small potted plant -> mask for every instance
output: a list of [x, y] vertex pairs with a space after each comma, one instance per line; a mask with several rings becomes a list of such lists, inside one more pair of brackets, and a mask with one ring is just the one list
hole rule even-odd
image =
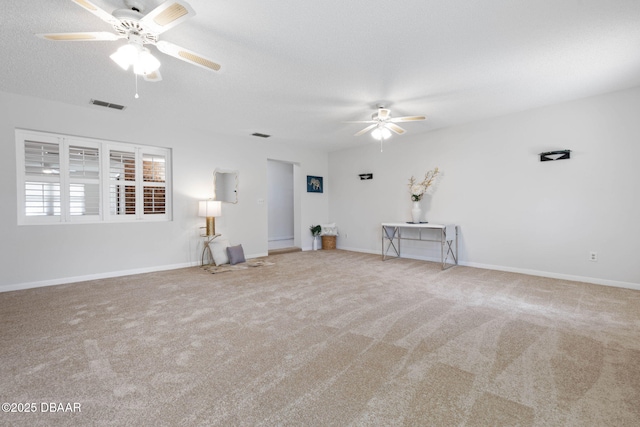
[[313, 241], [312, 246], [313, 250], [317, 250], [317, 245], [318, 239], [317, 239], [320, 234], [322, 230], [322, 229], [321, 225], [312, 225], [311, 227], [310, 225], [310, 230], [313, 237]]

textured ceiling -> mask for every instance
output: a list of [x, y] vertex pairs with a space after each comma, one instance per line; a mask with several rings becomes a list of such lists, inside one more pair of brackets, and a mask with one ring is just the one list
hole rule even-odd
[[[152, 50], [161, 61], [162, 82], [138, 81], [140, 98], [136, 100], [134, 74], [120, 70], [108, 57], [122, 42], [52, 42], [35, 37], [34, 33], [84, 31], [112, 31], [109, 25], [69, 0], [35, 0], [27, 2], [4, 1], [0, 18], [1, 90], [93, 108], [88, 101], [93, 98], [128, 106], [122, 113], [147, 124], [172, 121], [209, 133], [249, 138], [254, 131], [273, 135], [270, 140], [332, 150], [371, 143], [370, 135], [352, 136], [364, 126], [342, 122], [368, 119], [379, 101], [385, 102], [394, 116], [426, 115], [427, 121], [406, 124], [407, 134], [416, 135], [449, 126], [640, 85], [640, 0], [400, 0], [393, 2], [378, 0], [271, 1], [255, 0], [188, 0], [197, 16], [162, 34], [161, 38], [210, 57], [223, 66], [220, 73], [207, 71]], [[124, 0], [91, 0], [108, 12], [124, 7]], [[139, 0], [148, 12], [162, 0]]]

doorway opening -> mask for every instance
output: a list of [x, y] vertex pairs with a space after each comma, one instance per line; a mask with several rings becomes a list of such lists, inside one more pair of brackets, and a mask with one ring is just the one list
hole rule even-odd
[[300, 250], [300, 237], [296, 235], [296, 202], [295, 175], [297, 167], [292, 163], [275, 160], [268, 160], [267, 170], [268, 202], [268, 253], [273, 254]]

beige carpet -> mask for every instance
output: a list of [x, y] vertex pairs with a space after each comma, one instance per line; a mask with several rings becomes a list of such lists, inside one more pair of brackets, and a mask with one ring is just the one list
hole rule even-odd
[[[459, 266], [443, 272], [435, 263], [403, 259], [382, 262], [378, 256], [336, 250], [292, 253], [267, 257], [274, 265], [213, 275], [198, 267], [0, 294], [1, 336], [0, 401], [37, 404], [36, 413], [0, 413], [0, 425], [23, 426], [351, 426], [640, 426], [640, 292]], [[42, 403], [80, 403], [81, 412], [40, 412]]]
[[210, 264], [202, 266], [203, 269], [213, 274], [242, 270], [247, 270], [245, 269], [251, 268], [273, 265], [273, 263], [264, 259], [251, 259], [244, 262], [232, 265], [228, 264], [224, 264], [217, 266], [214, 264]]

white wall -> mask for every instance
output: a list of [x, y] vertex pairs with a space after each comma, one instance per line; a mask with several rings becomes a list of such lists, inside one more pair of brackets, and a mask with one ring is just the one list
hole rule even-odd
[[[372, 142], [363, 147], [330, 153], [329, 160], [330, 220], [338, 223], [341, 233], [337, 247], [369, 252], [380, 253], [381, 240], [380, 223], [386, 221], [409, 221], [411, 206], [407, 183], [411, 175], [421, 178], [426, 171], [439, 166], [443, 173], [438, 183], [422, 202], [427, 221], [460, 225], [460, 259], [463, 264], [606, 284], [640, 289], [640, 193], [637, 186], [640, 181], [640, 87], [630, 90], [534, 110], [412, 137], [410, 124], [406, 135], [389, 141], [381, 154], [379, 144]], [[406, 256], [431, 258], [439, 255], [439, 250], [424, 243], [404, 242]], [[559, 149], [572, 149], [571, 159], [552, 162], [540, 162], [537, 153]], [[373, 181], [359, 181], [358, 173], [374, 173]], [[589, 251], [598, 251], [598, 262], [588, 260]]]
[[[0, 139], [0, 201], [2, 208], [0, 212], [0, 290], [6, 290], [193, 265], [199, 262], [202, 241], [199, 234], [205, 219], [197, 217], [198, 201], [213, 196], [213, 169], [218, 168], [239, 170], [238, 204], [222, 204], [223, 216], [216, 219], [216, 231], [228, 237], [233, 244], [242, 243], [248, 257], [267, 255], [267, 204], [258, 202], [267, 200], [267, 158], [276, 159], [299, 164], [300, 175], [326, 175], [328, 170], [327, 154], [301, 149], [272, 140], [266, 142], [250, 136], [233, 138], [204, 134], [196, 129], [188, 129], [172, 126], [161, 120], [156, 123], [139, 123], [129, 117], [126, 111], [114, 111], [91, 106], [81, 107], [0, 92]], [[160, 223], [72, 224], [40, 226], [17, 226], [15, 146], [15, 127], [166, 147], [173, 149], [173, 221]], [[328, 215], [328, 197], [310, 197], [298, 190], [300, 209], [298, 226], [304, 247], [311, 247], [311, 237], [305, 224], [325, 222]]]
[[[197, 215], [197, 201], [211, 196], [214, 168], [239, 169], [239, 204], [223, 204], [223, 217], [216, 219], [216, 228], [234, 243], [242, 243], [248, 256], [266, 255], [268, 234], [267, 204], [257, 203], [267, 199], [267, 158], [301, 165], [294, 170], [297, 228], [303, 249], [311, 248], [309, 225], [336, 221], [339, 227], [338, 248], [380, 253], [380, 221], [409, 221], [411, 205], [406, 184], [411, 175], [419, 176], [438, 165], [443, 171], [440, 182], [421, 204], [430, 222], [455, 222], [461, 226], [460, 257], [463, 264], [640, 288], [640, 270], [637, 266], [640, 251], [640, 192], [635, 188], [640, 180], [640, 169], [636, 165], [640, 156], [640, 88], [630, 90], [540, 109], [412, 137], [410, 132], [387, 143], [382, 154], [375, 142], [358, 148], [325, 154], [252, 138], [209, 135], [194, 129], [180, 129], [162, 125], [163, 121], [141, 125], [121, 112], [88, 107], [79, 107], [0, 92], [0, 207], [0, 291], [197, 264], [200, 257], [199, 227], [205, 224]], [[17, 227], [15, 151], [15, 127], [168, 147], [173, 149], [174, 221], [163, 223], [85, 224]], [[540, 163], [536, 153], [563, 148], [572, 149], [572, 160]], [[306, 175], [324, 176], [324, 194], [306, 193]], [[409, 243], [404, 254], [415, 257], [435, 257], [440, 252]], [[372, 181], [359, 181], [358, 173], [373, 172]], [[599, 262], [588, 262], [588, 251], [598, 251]]]

